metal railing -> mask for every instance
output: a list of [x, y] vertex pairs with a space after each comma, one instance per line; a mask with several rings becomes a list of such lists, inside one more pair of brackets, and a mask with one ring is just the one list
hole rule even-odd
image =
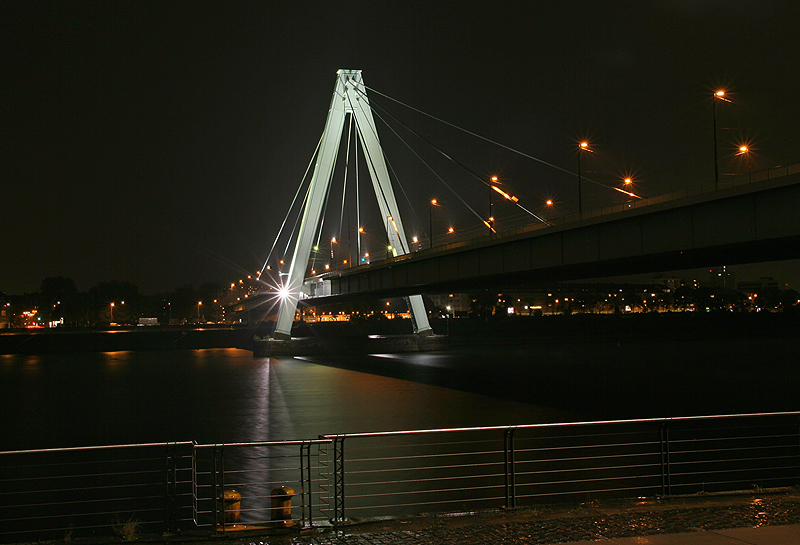
[[[281, 522], [281, 500], [292, 501], [298, 509], [295, 516], [303, 527], [313, 526], [313, 521], [324, 518], [322, 512], [327, 496], [324, 486], [327, 481], [326, 463], [327, 459], [327, 446], [332, 441], [325, 439], [207, 445], [196, 445], [194, 451], [193, 521], [197, 527], [212, 527], [223, 530], [231, 524], [266, 525]], [[225, 491], [236, 491], [238, 517], [226, 516]]]
[[172, 443], [0, 452], [0, 542], [47, 540], [122, 532], [128, 522], [147, 533], [190, 527], [224, 531], [234, 524], [254, 526], [290, 525], [286, 515], [305, 528], [323, 520], [340, 521], [439, 512], [460, 512], [558, 502], [582, 502], [598, 499], [677, 495], [794, 485], [800, 483], [800, 412], [442, 429], [332, 435], [313, 440], [207, 445]]
[[623, 498], [645, 496], [663, 496], [791, 485], [800, 482], [800, 412], [745, 415], [571, 423], [354, 434], [325, 436], [334, 441], [335, 464], [331, 519], [336, 521], [420, 513], [466, 511], [518, 506], [543, 502], [581, 502], [601, 498]]
[[193, 444], [184, 442], [35, 450], [0, 452], [0, 541], [46, 540], [116, 531], [120, 533], [157, 525], [165, 529], [174, 528], [191, 519], [188, 500], [191, 496]]

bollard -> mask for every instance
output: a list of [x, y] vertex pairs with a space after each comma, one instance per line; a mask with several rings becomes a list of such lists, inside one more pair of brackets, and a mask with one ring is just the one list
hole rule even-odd
[[219, 515], [222, 523], [238, 523], [241, 519], [241, 494], [233, 490], [225, 490], [219, 497], [221, 507]]
[[271, 490], [271, 521], [276, 524], [281, 524], [285, 526], [290, 526], [295, 523], [291, 520], [292, 498], [295, 494], [294, 490], [288, 487], [281, 487]]

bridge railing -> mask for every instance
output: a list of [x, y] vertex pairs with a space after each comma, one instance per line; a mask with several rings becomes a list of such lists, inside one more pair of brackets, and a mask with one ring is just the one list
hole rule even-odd
[[797, 485], [800, 481], [800, 412], [443, 429], [328, 435], [315, 440], [205, 445], [169, 443], [0, 452], [0, 542], [37, 541], [117, 534], [124, 540], [135, 539], [137, 534], [203, 528], [216, 532], [234, 524], [255, 527], [285, 525], [287, 515], [305, 528], [324, 521], [339, 521], [440, 512], [458, 512], [559, 502], [580, 502], [603, 499], [692, 494]]

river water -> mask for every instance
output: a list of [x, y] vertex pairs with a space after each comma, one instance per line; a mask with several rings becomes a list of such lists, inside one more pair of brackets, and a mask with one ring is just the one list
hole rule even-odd
[[[1, 450], [180, 441], [219, 443], [315, 438], [321, 434], [562, 421], [575, 419], [575, 414], [538, 405], [328, 365], [323, 365], [299, 358], [254, 358], [251, 352], [237, 349], [185, 350], [27, 355], [0, 355], [0, 381], [3, 391], [0, 407]], [[452, 357], [419, 354], [411, 360], [435, 367], [438, 359]], [[376, 356], [371, 359], [377, 365], [393, 358]]]
[[800, 336], [749, 338], [743, 334], [724, 338], [689, 338], [683, 334], [659, 339], [557, 341], [501, 345], [487, 342], [456, 346], [449, 352], [312, 358], [255, 358], [249, 350], [225, 349], [0, 355], [0, 450], [182, 441], [221, 443], [313, 438], [325, 434], [625, 418], [661, 417], [796, 410], [800, 386]]

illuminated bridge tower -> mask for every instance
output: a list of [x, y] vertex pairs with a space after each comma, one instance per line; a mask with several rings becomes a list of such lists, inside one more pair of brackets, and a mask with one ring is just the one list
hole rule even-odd
[[[283, 287], [283, 294], [275, 334], [275, 339], [290, 339], [291, 329], [313, 244], [314, 236], [324, 204], [343, 133], [347, 113], [353, 116], [367, 162], [370, 176], [387, 232], [391, 252], [395, 256], [409, 253], [409, 247], [397, 205], [360, 70], [339, 70], [333, 95], [313, 174], [287, 279]], [[429, 323], [421, 295], [414, 295], [406, 299], [411, 313], [415, 333], [425, 336], [433, 333]]]

